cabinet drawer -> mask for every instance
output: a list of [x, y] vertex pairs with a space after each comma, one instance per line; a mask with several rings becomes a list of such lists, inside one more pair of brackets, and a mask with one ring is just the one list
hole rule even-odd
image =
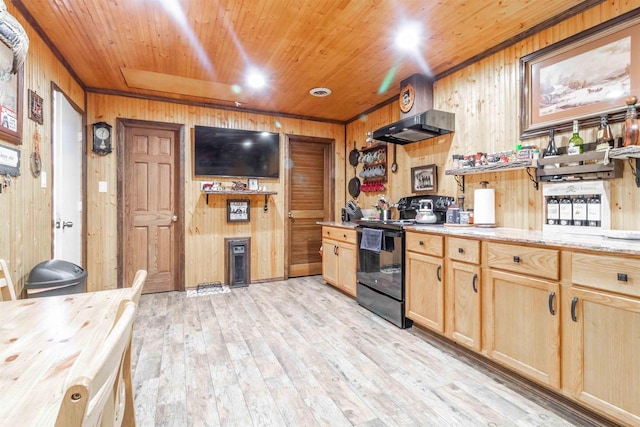
[[447, 246], [447, 256], [449, 259], [478, 264], [480, 263], [480, 241], [460, 238], [448, 237]]
[[640, 259], [624, 258], [601, 255], [575, 253], [572, 254], [571, 271], [572, 282], [577, 285], [624, 294], [631, 296], [640, 297]]
[[559, 280], [559, 250], [508, 244], [488, 243], [487, 248], [488, 267], [500, 269], [523, 274], [537, 276], [554, 280]]
[[323, 238], [328, 238], [348, 243], [357, 244], [357, 235], [355, 230], [351, 229], [342, 228], [336, 227], [328, 227], [324, 226], [323, 229]]
[[406, 250], [418, 253], [441, 257], [444, 255], [443, 247], [444, 237], [439, 235], [433, 235], [414, 232], [406, 232]]

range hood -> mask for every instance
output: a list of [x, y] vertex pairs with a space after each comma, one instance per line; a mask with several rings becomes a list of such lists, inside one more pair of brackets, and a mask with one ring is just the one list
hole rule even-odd
[[373, 139], [390, 143], [399, 144], [406, 144], [424, 140], [450, 133], [455, 130], [455, 114], [437, 110], [429, 110], [414, 116], [406, 117], [396, 122], [381, 128], [373, 132]]

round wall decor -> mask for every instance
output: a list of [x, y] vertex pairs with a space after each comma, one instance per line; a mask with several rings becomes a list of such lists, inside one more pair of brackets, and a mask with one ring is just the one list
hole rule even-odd
[[414, 104], [415, 98], [415, 89], [411, 83], [408, 83], [401, 87], [399, 98], [399, 102], [400, 110], [404, 113], [409, 112], [412, 108]]

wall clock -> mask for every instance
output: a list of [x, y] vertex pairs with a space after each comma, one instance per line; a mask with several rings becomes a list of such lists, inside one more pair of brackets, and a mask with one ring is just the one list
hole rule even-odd
[[415, 98], [415, 89], [411, 83], [407, 83], [401, 87], [399, 98], [399, 102], [400, 110], [404, 113], [409, 112], [412, 108], [414, 104]]
[[112, 127], [108, 123], [104, 122], [98, 122], [93, 124], [93, 144], [92, 151], [100, 155], [105, 155], [112, 152]]

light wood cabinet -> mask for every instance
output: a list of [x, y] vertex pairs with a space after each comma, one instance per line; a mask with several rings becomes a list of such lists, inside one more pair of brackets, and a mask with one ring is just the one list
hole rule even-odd
[[341, 229], [337, 227], [329, 227], [325, 226], [323, 229], [323, 237], [322, 244], [323, 250], [322, 273], [323, 279], [328, 283], [342, 290], [352, 296], [356, 297], [356, 283], [357, 253], [356, 245], [357, 237], [355, 230]]
[[406, 316], [418, 324], [440, 333], [444, 333], [444, 280], [443, 259], [412, 252], [406, 252]]
[[572, 258], [572, 283], [563, 297], [563, 328], [567, 333], [563, 351], [567, 370], [564, 387], [573, 398], [628, 425], [640, 425], [640, 300], [640, 258], [624, 258], [593, 254], [573, 253]]
[[560, 345], [559, 284], [522, 275], [487, 269], [485, 285], [488, 311], [483, 313], [486, 342], [484, 346], [487, 350], [488, 356], [500, 363], [534, 380], [555, 388], [560, 389]]

